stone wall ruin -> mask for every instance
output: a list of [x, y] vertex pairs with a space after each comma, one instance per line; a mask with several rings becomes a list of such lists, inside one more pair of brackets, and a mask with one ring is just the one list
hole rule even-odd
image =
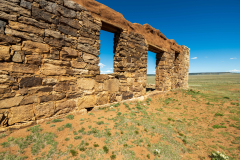
[[[178, 45], [157, 32], [159, 44], [151, 42], [145, 38], [154, 33], [139, 34], [132, 29], [121, 27], [121, 24], [114, 23], [107, 21], [106, 17], [101, 18], [101, 14], [96, 17], [94, 12], [90, 11], [88, 5], [84, 6], [70, 0], [0, 0], [0, 127], [4, 127], [42, 119], [59, 115], [63, 115], [74, 110], [80, 110], [104, 104], [110, 103], [142, 96], [146, 94], [147, 65], [148, 51], [156, 52], [156, 89], [160, 91], [167, 91], [171, 89], [188, 87], [188, 79], [189, 57], [190, 51], [187, 47]], [[100, 60], [99, 56], [100, 43], [99, 38], [101, 29], [110, 32], [115, 33], [114, 42], [114, 73], [109, 75], [100, 74], [100, 69], [98, 65]], [[169, 47], [164, 48], [162, 44], [169, 44]]]

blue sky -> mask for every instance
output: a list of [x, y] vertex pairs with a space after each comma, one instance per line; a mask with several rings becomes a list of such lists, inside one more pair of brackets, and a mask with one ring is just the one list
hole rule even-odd
[[[108, 6], [116, 11], [121, 13], [129, 22], [143, 24], [147, 23], [159, 30], [169, 39], [173, 39], [180, 45], [185, 45], [191, 49], [190, 62], [190, 67], [189, 69], [190, 73], [201, 72], [228, 72], [226, 71], [240, 72], [240, 0], [179, 0], [164, 1], [160, 0], [150, 0], [146, 1], [140, 0], [123, 0], [119, 1], [107, 0], [96, 0], [99, 2]], [[101, 59], [100, 63], [103, 64], [101, 68], [102, 73], [111, 73], [113, 66], [112, 62], [113, 60], [113, 40], [114, 34], [103, 31], [101, 31], [100, 39], [101, 43], [100, 57]], [[155, 53], [149, 53], [148, 66], [148, 74], [154, 73], [155, 69]]]

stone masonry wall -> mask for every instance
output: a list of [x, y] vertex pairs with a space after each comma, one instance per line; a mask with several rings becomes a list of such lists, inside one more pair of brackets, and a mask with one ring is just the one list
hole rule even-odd
[[[142, 35], [136, 33], [124, 31], [115, 33], [114, 44], [114, 73], [110, 75], [100, 75], [99, 58], [100, 42], [99, 38], [102, 25], [101, 20], [94, 19], [89, 11], [80, 5], [70, 0], [0, 0], [0, 127], [5, 127], [11, 125], [37, 120], [68, 113], [74, 110], [79, 110], [105, 104], [142, 96], [146, 94], [147, 62], [148, 45]], [[175, 52], [157, 54], [156, 81], [156, 88], [161, 91], [164, 91], [180, 87], [187, 88], [188, 72], [189, 50], [186, 46], [175, 61]]]

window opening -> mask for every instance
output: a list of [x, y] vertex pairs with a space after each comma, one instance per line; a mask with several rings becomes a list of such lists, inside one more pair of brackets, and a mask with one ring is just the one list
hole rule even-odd
[[113, 73], [113, 66], [114, 60], [113, 62], [114, 56], [114, 37], [114, 33], [109, 32], [102, 30], [100, 32], [100, 44], [101, 42], [100, 49], [100, 61], [99, 65], [100, 67], [100, 73], [103, 74], [109, 74]]
[[148, 52], [147, 68], [147, 85], [146, 89], [147, 91], [151, 91], [155, 90], [156, 78], [156, 53], [149, 51]]

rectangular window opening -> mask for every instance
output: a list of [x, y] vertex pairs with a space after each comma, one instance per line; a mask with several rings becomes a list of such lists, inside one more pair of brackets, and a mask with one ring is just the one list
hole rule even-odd
[[109, 32], [107, 31], [101, 30], [100, 33], [100, 43], [101, 41], [100, 50], [100, 64], [99, 62], [100, 70], [100, 74], [112, 74], [113, 72], [114, 66], [113, 68], [114, 58], [114, 33]]
[[149, 51], [148, 52], [147, 67], [147, 85], [146, 89], [147, 93], [149, 91], [153, 91], [155, 90], [156, 80], [156, 56], [157, 58], [156, 53]]

